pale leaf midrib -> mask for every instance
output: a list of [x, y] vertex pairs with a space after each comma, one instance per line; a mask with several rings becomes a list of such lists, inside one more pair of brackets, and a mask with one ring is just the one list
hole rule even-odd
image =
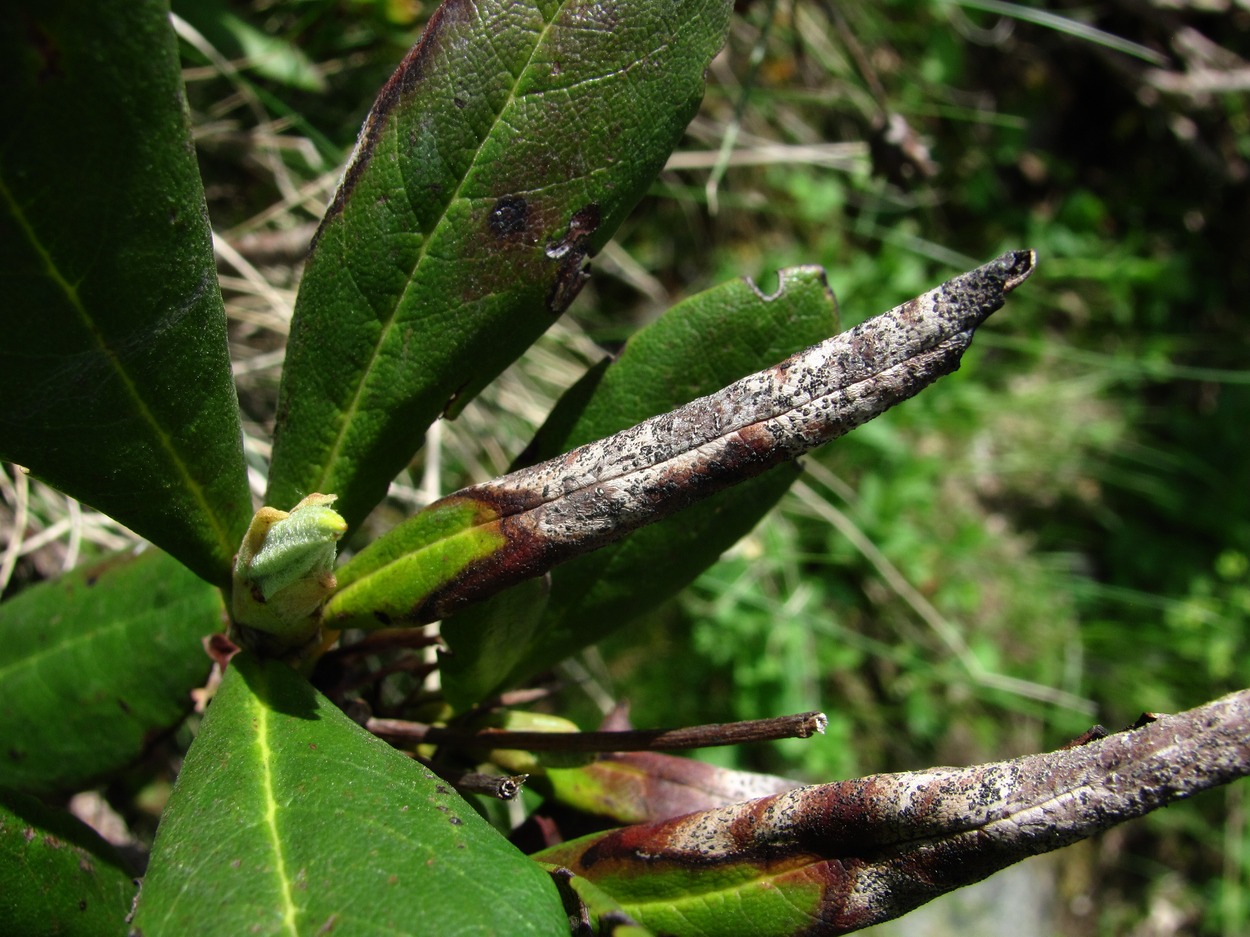
[[46, 275], [60, 290], [78, 319], [83, 330], [96, 347], [98, 353], [105, 358], [132, 404], [141, 421], [147, 425], [161, 450], [200, 509], [201, 514], [207, 519], [223, 555], [228, 556], [236, 549], [221, 519], [210, 504], [201, 485], [197, 482], [161, 424], [149, 407], [118, 356], [81, 301], [77, 286], [66, 279], [41, 241], [5, 182], [0, 177], [0, 195], [31, 246], [43, 261]]
[[490, 127], [483, 135], [455, 190], [447, 200], [440, 215], [423, 239], [404, 287], [389, 309], [386, 321], [364, 368], [348, 406], [339, 414], [334, 440], [327, 452], [316, 481], [310, 490], [324, 491], [338, 462], [356, 414], [362, 407], [368, 386], [375, 373], [375, 366], [390, 336], [398, 323], [399, 313], [409, 295], [418, 284], [418, 276], [430, 245], [445, 226], [452, 207], [460, 201], [466, 181], [477, 166], [483, 150], [493, 138], [505, 114], [517, 99], [517, 89], [532, 66], [534, 55], [542, 48], [553, 25], [559, 18], [568, 3], [564, 0], [553, 13], [534, 43], [524, 67], [520, 69], [506, 98], [498, 108]]
[[263, 819], [274, 857], [274, 868], [279, 886], [283, 929], [294, 937], [298, 937], [298, 910], [292, 898], [292, 884], [286, 870], [281, 834], [277, 824], [278, 803], [275, 795], [272, 762], [274, 754], [269, 744], [269, 710], [265, 702], [259, 698], [253, 701], [256, 709], [256, 741], [264, 810]]

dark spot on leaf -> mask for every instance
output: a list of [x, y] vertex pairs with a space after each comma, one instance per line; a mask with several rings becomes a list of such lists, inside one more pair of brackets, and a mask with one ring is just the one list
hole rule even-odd
[[449, 817], [449, 821], [452, 825], [457, 826], [462, 825], [463, 821], [458, 817], [453, 815]]
[[584, 241], [590, 237], [598, 228], [601, 222], [601, 211], [597, 203], [591, 203], [576, 211], [571, 217], [566, 240], [572, 239]]
[[117, 702], [121, 711], [127, 715], [132, 715], [132, 709], [125, 699], [121, 698], [117, 698]]
[[589, 251], [589, 240], [601, 224], [601, 212], [598, 203], [590, 203], [575, 211], [571, 216], [565, 233], [561, 239], [547, 245], [545, 253], [548, 258], [558, 263], [555, 282], [547, 298], [548, 308], [558, 316], [569, 306], [590, 277], [584, 265]]
[[465, 100], [457, 96], [453, 98], [453, 104], [459, 109], [463, 109], [466, 105]]
[[445, 786], [441, 784], [437, 784], [435, 787], [436, 792], [440, 794], [446, 795], [451, 792]]
[[387, 614], [381, 611], [376, 611], [373, 613], [376, 620], [384, 626], [389, 626], [393, 623], [391, 617]]
[[488, 228], [497, 239], [513, 239], [527, 231], [530, 210], [528, 203], [524, 198], [517, 196], [506, 196], [497, 200], [487, 216]]
[[26, 842], [28, 843], [34, 840], [36, 833], [35, 829], [31, 827], [26, 827], [23, 831], [23, 835]]
[[23, 750], [16, 748], [10, 748], [8, 751], [8, 756], [11, 762], [21, 762], [27, 757], [27, 753]]
[[45, 839], [45, 843], [49, 848], [56, 849], [62, 848], [64, 844], [60, 839], [53, 835], [49, 834]]
[[574, 300], [590, 277], [588, 271], [581, 265], [585, 255], [578, 252], [570, 252], [557, 270], [556, 280], [547, 297], [548, 308], [556, 315], [562, 314]]
[[78, 903], [78, 907], [80, 911], [86, 911], [87, 907], [87, 903], [86, 900], [79, 899], [81, 900]]
[[230, 863], [230, 867], [236, 869], [240, 868], [242, 863], [241, 859], [235, 858]]

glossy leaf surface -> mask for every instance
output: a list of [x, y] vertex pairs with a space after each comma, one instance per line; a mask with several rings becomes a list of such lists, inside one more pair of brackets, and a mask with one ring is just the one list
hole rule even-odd
[[202, 647], [201, 637], [224, 629], [224, 611], [220, 593], [166, 554], [151, 550], [136, 559], [123, 555], [29, 588], [0, 606], [0, 747], [0, 786], [28, 790], [72, 790], [133, 762], [154, 736], [178, 723], [191, 707], [191, 690], [203, 683], [211, 665]]
[[182, 95], [178, 55], [165, 4], [152, 0], [78, 5], [23, 2], [5, 10], [11, 25], [0, 33], [0, 254], [4, 299], [0, 312], [0, 455], [131, 527], [216, 584], [227, 584], [229, 563], [251, 515], [239, 420], [205, 204]]
[[185, 763], [160, 828], [134, 923], [146, 935], [277, 933], [568, 935], [567, 922], [552, 881], [484, 822], [467, 803], [424, 768], [358, 727], [286, 665], [258, 660], [246, 652], [234, 658]]
[[447, 0], [374, 104], [342, 184], [314, 243], [299, 295], [282, 386], [268, 504], [291, 504], [310, 491], [335, 492], [348, 523], [353, 525], [383, 496], [387, 485], [418, 448], [426, 428], [444, 409], [459, 407], [521, 353], [570, 303], [584, 281], [583, 261], [604, 244], [659, 171], [703, 96], [703, 72], [723, 41], [731, 3], [717, 0]]
[[33, 798], [0, 789], [0, 933], [24, 937], [103, 937], [127, 933], [126, 919], [135, 893], [132, 873], [125, 869], [109, 844], [70, 814], [50, 808]]

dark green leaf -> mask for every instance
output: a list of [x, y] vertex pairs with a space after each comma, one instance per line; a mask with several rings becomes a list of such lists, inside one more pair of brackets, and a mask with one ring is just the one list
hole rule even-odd
[[282, 508], [314, 490], [340, 495], [339, 509], [353, 525], [381, 498], [390, 480], [412, 458], [429, 423], [448, 407], [459, 407], [511, 362], [565, 309], [584, 281], [583, 261], [605, 243], [662, 166], [703, 96], [703, 72], [723, 41], [731, 4], [724, 0], [447, 0], [374, 104], [339, 193], [325, 218], [304, 274], [284, 372], [268, 502]]
[[0, 457], [26, 466], [35, 474], [125, 523], [216, 584], [227, 584], [229, 562], [251, 514], [238, 414], [203, 192], [187, 125], [176, 48], [165, 5], [157, 0], [84, 4], [50, 4], [26, 0], [7, 10], [0, 42], [0, 280], [5, 286], [0, 321]]
[[[444, 660], [443, 673], [451, 699], [471, 702], [525, 679], [597, 640], [678, 592], [754, 526], [777, 501], [797, 475], [785, 468], [749, 481], [686, 510], [678, 517], [638, 530], [625, 539], [554, 569], [546, 610], [527, 641], [493, 642], [477, 623], [503, 595], [446, 622], [442, 633], [455, 653]], [[609, 367], [579, 419], [558, 438], [545, 427], [540, 431], [551, 454], [603, 437], [719, 389], [750, 372], [763, 368], [838, 331], [836, 304], [819, 267], [784, 270], [777, 293], [768, 297], [742, 279], [695, 295], [631, 338], [618, 359]], [[496, 682], [486, 686], [480, 679], [485, 672], [495, 674]], [[471, 669], [476, 679], [462, 688]]]
[[154, 735], [176, 724], [191, 707], [190, 691], [204, 682], [210, 666], [200, 638], [223, 628], [223, 609], [220, 593], [165, 554], [152, 550], [137, 559], [119, 557], [27, 589], [0, 607], [0, 786], [29, 790], [72, 789], [133, 762]]
[[110, 846], [88, 827], [65, 812], [49, 808], [31, 797], [0, 789], [0, 933], [24, 937], [102, 937], [127, 933], [126, 917], [135, 893], [133, 877], [124, 867]]
[[160, 828], [134, 923], [146, 935], [277, 933], [568, 935], [567, 922], [555, 887], [539, 867], [515, 850], [458, 796], [431, 773], [357, 726], [284, 664], [261, 661], [244, 652], [233, 660], [185, 763]]

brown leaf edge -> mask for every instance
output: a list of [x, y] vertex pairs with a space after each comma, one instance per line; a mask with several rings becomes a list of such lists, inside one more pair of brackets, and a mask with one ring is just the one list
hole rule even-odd
[[1250, 774], [1250, 690], [1243, 690], [1199, 707], [1081, 745], [993, 764], [881, 775], [802, 788], [740, 804], [598, 834], [540, 852], [534, 858], [587, 878], [647, 926], [646, 910], [631, 904], [628, 883], [640, 877], [671, 876], [697, 893], [700, 874], [750, 864], [778, 888], [818, 886], [821, 894], [806, 934], [839, 935], [897, 917], [953, 889], [976, 882], [1027, 857], [1051, 851], [1200, 792]]

